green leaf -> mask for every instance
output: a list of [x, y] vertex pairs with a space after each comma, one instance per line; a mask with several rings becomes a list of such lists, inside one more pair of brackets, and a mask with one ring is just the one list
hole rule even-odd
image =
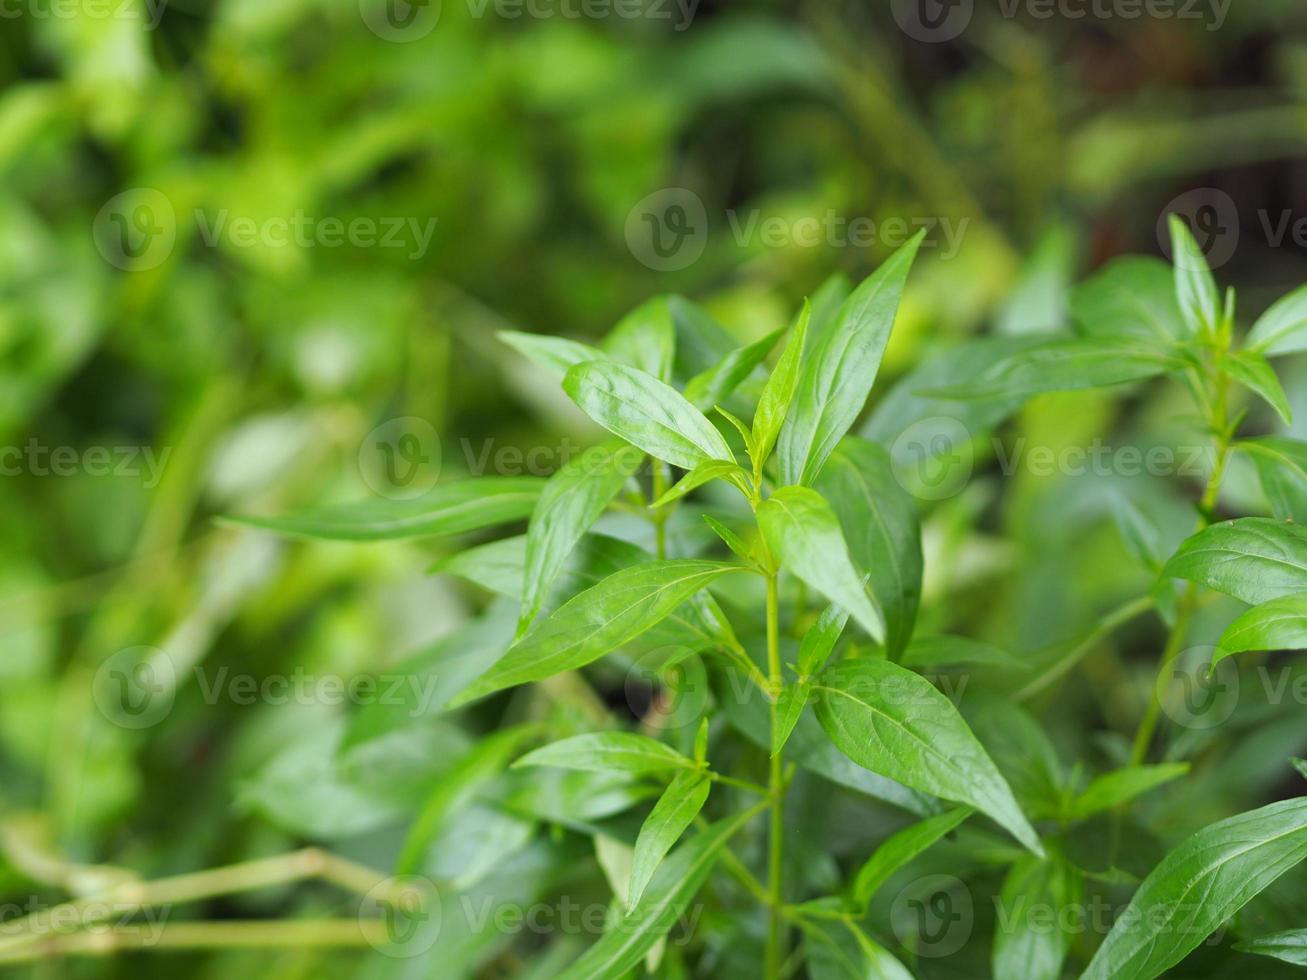
[[677, 774], [659, 800], [642, 826], [636, 841], [632, 868], [628, 906], [637, 905], [660, 863], [675, 843], [690, 826], [705, 804], [711, 787], [711, 780], [705, 772], [688, 771]]
[[1238, 442], [1236, 446], [1251, 458], [1257, 471], [1261, 485], [1275, 517], [1307, 524], [1307, 442], [1288, 438], [1272, 436]]
[[688, 382], [685, 388], [685, 397], [700, 410], [705, 410], [726, 400], [728, 396], [762, 364], [784, 331], [783, 327], [749, 345], [735, 349], [728, 354], [714, 367], [697, 375]]
[[1025, 347], [1002, 359], [967, 382], [926, 392], [929, 396], [956, 399], [1029, 397], [1047, 392], [1079, 390], [1141, 381], [1185, 367], [1182, 359], [1126, 342], [1113, 339], [1061, 337]]
[[619, 731], [580, 734], [536, 749], [517, 760], [512, 767], [545, 766], [595, 772], [615, 772], [645, 773], [679, 768], [694, 769], [694, 762], [669, 746], [647, 736]]
[[810, 349], [818, 338], [833, 326], [837, 320], [840, 310], [853, 290], [853, 284], [842, 272], [836, 272], [823, 281], [811, 298], [811, 316], [805, 349]]
[[659, 296], [647, 301], [625, 316], [604, 339], [602, 347], [606, 354], [613, 359], [648, 374], [665, 383], [671, 382], [676, 343], [676, 333], [668, 297]]
[[685, 912], [704, 883], [731, 836], [756, 812], [756, 808], [719, 821], [677, 849], [659, 868], [640, 901], [600, 940], [555, 980], [618, 980], [639, 964], [646, 952], [668, 933]]
[[566, 463], [548, 479], [532, 514], [526, 539], [521, 614], [518, 631], [524, 630], [539, 612], [558, 573], [562, 570], [578, 541], [602, 514], [630, 477], [638, 470], [644, 459], [643, 453], [623, 443], [611, 442], [585, 451]]
[[1184, 775], [1189, 771], [1189, 763], [1168, 763], [1156, 765], [1129, 766], [1098, 777], [1070, 803], [1069, 819], [1079, 820], [1130, 801], [1142, 794]]
[[1112, 261], [1093, 277], [1074, 290], [1071, 299], [1071, 315], [1081, 333], [1102, 338], [1127, 338], [1165, 349], [1193, 334], [1177, 303], [1173, 270], [1163, 261], [1150, 257], [1129, 256]]
[[797, 659], [797, 669], [800, 677], [810, 677], [822, 668], [835, 646], [847, 622], [848, 613], [836, 605], [830, 605], [818, 618], [803, 636]]
[[1252, 607], [1236, 619], [1221, 636], [1213, 663], [1235, 653], [1250, 651], [1307, 649], [1307, 591], [1289, 595]]
[[913, 976], [896, 957], [865, 934], [855, 922], [845, 919], [843, 923], [823, 922], [819, 924], [809, 919], [802, 919], [799, 923], [808, 940], [806, 965], [812, 980], [913, 980]]
[[801, 679], [782, 688], [777, 698], [776, 709], [776, 723], [772, 727], [770, 753], [773, 758], [782, 752], [801, 716], [811, 691], [811, 680]]
[[1151, 980], [1175, 965], [1260, 892], [1307, 857], [1307, 797], [1282, 801], [1208, 825], [1172, 850], [1143, 881], [1125, 912], [1119, 917], [1083, 975], [1082, 980]]
[[992, 644], [965, 637], [950, 635], [915, 638], [899, 660], [902, 665], [921, 671], [931, 671], [946, 667], [967, 666], [1012, 669], [1024, 666], [1024, 662], [1002, 649]]
[[996, 904], [996, 931], [992, 954], [992, 970], [995, 977], [1021, 977], [1025, 980], [1059, 980], [1072, 937], [1064, 910], [1079, 906], [1083, 887], [1082, 876], [1066, 862], [1055, 855], [1047, 859], [1025, 856], [1014, 864], [1006, 877]]
[[897, 658], [911, 639], [921, 594], [923, 570], [920, 525], [915, 503], [896, 477], [889, 455], [878, 446], [856, 437], [843, 439], [817, 481], [816, 488], [829, 502], [838, 517], [852, 560], [860, 575], [866, 577], [883, 613], [886, 626], [885, 646], [890, 658]]
[[713, 480], [726, 480], [746, 492], [748, 476], [735, 462], [714, 459], [705, 461], [697, 465], [653, 503], [653, 508], [661, 507], [681, 498], [693, 490]]
[[555, 336], [514, 331], [500, 331], [497, 335], [500, 340], [535, 363], [561, 376], [574, 365], [595, 360], [604, 360], [608, 357], [603, 351], [587, 344]]
[[1286, 425], [1292, 424], [1292, 409], [1278, 378], [1268, 361], [1258, 353], [1246, 350], [1227, 356], [1222, 362], [1227, 373], [1243, 386], [1251, 390], [1272, 406]]
[[568, 394], [590, 417], [616, 435], [656, 457], [688, 470], [709, 459], [733, 461], [733, 455], [723, 437], [708, 419], [675, 390], [645, 372], [614, 363], [595, 361], [581, 364], [571, 368], [562, 383]]
[[913, 824], [899, 831], [881, 843], [857, 872], [850, 887], [850, 897], [859, 908], [865, 909], [876, 893], [893, 874], [965, 821], [975, 811], [970, 807], [958, 807]]
[[1260, 317], [1251, 330], [1246, 340], [1246, 348], [1268, 356], [1275, 356], [1307, 350], [1307, 286], [1303, 286], [1279, 300]]
[[504, 688], [541, 679], [589, 664], [648, 630], [710, 582], [724, 574], [741, 570], [741, 566], [718, 562], [682, 559], [649, 561], [617, 572], [563, 604], [514, 644], [489, 672], [455, 699], [455, 706]]
[[763, 388], [754, 416], [750, 439], [756, 466], [761, 466], [770, 454], [789, 410], [799, 379], [803, 352], [811, 315], [811, 309], [806, 300], [800, 315], [791, 332], [782, 354]]
[[854, 568], [836, 515], [818, 493], [805, 487], [787, 486], [777, 491], [757, 508], [758, 525], [774, 558], [786, 569], [850, 613], [876, 641], [883, 641], [885, 634], [881, 613], [863, 583], [862, 577]]
[[1212, 525], [1186, 540], [1164, 568], [1162, 576], [1185, 579], [1227, 594], [1254, 605], [1307, 590], [1307, 527], [1268, 518], [1243, 518]]
[[832, 452], [856, 420], [873, 385], [892, 328], [909, 270], [925, 234], [923, 230], [872, 274], [844, 302], [834, 325], [820, 336], [803, 365], [793, 403], [778, 437], [779, 481], [785, 485], [811, 485]]
[[371, 498], [343, 504], [325, 506], [282, 517], [230, 517], [226, 520], [300, 537], [335, 540], [372, 541], [455, 534], [522, 519], [530, 515], [546, 481], [536, 477], [487, 477], [439, 485], [421, 498], [405, 500]]
[[1216, 336], [1222, 321], [1222, 307], [1219, 293], [1205, 256], [1182, 217], [1172, 213], [1169, 220], [1175, 278], [1175, 293], [1182, 314], [1193, 334]]
[[524, 572], [527, 535], [517, 535], [459, 551], [434, 563], [429, 570], [431, 574], [447, 574], [457, 576], [495, 593], [513, 598], [521, 598]]
[[952, 703], [922, 677], [887, 661], [868, 659], [844, 662], [826, 670], [813, 685], [817, 718], [835, 745], [857, 764], [908, 786], [951, 801], [972, 805], [990, 816], [1032, 851], [1043, 854], [1038, 837], [1021, 811], [1007, 783]]
[[1296, 929], [1242, 941], [1234, 945], [1234, 950], [1275, 958], [1284, 962], [1300, 966], [1307, 966], [1307, 929]]
[[732, 552], [745, 561], [753, 561], [749, 548], [739, 536], [739, 535], [716, 518], [709, 514], [702, 514], [702, 519], [727, 546]]

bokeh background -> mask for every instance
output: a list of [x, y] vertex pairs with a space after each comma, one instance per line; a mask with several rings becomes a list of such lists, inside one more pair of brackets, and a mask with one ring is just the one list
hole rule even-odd
[[[0, 800], [0, 895], [7, 920], [68, 893], [55, 868], [108, 862], [155, 878], [319, 843], [383, 868], [432, 779], [466, 749], [483, 718], [441, 720], [368, 756], [337, 751], [350, 707], [315, 697], [208, 698], [197, 677], [357, 676], [386, 671], [477, 617], [487, 595], [427, 568], [453, 544], [305, 545], [214, 522], [223, 513], [268, 513], [475, 474], [545, 473], [594, 435], [549, 379], [494, 339], [505, 328], [595, 339], [650, 295], [679, 292], [701, 304], [741, 343], [776, 328], [833, 273], [862, 278], [914, 227], [930, 227], [872, 402], [922, 362], [970, 337], [1064, 327], [1069, 285], [1119, 253], [1164, 254], [1157, 228], [1168, 209], [1191, 217], [1223, 283], [1238, 286], [1242, 323], [1307, 278], [1307, 18], [1300, 0], [1162, 5], [976, 2], [514, 3], [509, 0], [149, 0], [6, 0], [0, 13]], [[1120, 490], [1183, 535], [1184, 479], [1006, 472], [980, 430], [968, 481], [944, 499], [927, 500], [927, 623], [1034, 652], [1081, 633], [1098, 613], [1148, 589], [1148, 575], [1130, 562], [1105, 502]], [[422, 962], [313, 950], [122, 955], [11, 966], [35, 976], [507, 976], [534, 969], [539, 939], [481, 929]], [[1227, 814], [1232, 798], [1283, 793], [1283, 757], [1307, 746], [1298, 703], [1233, 721], [1157, 820], [1184, 828]], [[1128, 730], [1152, 673], [1158, 627], [1141, 624], [1038, 705], [1067, 752], [1113, 757], [1108, 729]], [[1185, 443], [1177, 394], [1117, 399], [1105, 393], [1041, 398], [1003, 428], [1004, 444]], [[532, 821], [490, 820], [480, 808], [450, 839], [449, 862], [465, 875], [517, 851], [516, 885], [541, 889], [579, 859]], [[143, 646], [165, 651], [176, 672], [163, 708], [126, 718], [96, 696], [107, 662]], [[303, 884], [177, 911], [177, 917], [291, 917], [349, 907], [333, 888]], [[1229, 506], [1261, 513], [1255, 484], [1234, 474]], [[1307, 369], [1287, 361], [1289, 394], [1307, 420]], [[856, 827], [817, 836], [856, 853]]]

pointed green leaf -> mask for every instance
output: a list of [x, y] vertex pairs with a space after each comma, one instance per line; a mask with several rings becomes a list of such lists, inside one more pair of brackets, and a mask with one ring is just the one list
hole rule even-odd
[[1229, 356], [1222, 362], [1226, 370], [1235, 380], [1255, 393], [1272, 406], [1286, 425], [1292, 424], [1292, 410], [1286, 395], [1274, 370], [1263, 356], [1254, 352], [1245, 350]]
[[910, 825], [882, 842], [857, 872], [850, 887], [850, 897], [859, 908], [865, 909], [875, 894], [894, 873], [958, 826], [975, 811], [970, 807], [958, 807]]
[[1307, 797], [1282, 801], [1214, 823], [1195, 833], [1169, 853], [1143, 881], [1125, 912], [1119, 917], [1082, 976], [1082, 980], [1151, 980], [1173, 967], [1260, 892], [1307, 857]]
[[590, 417], [616, 435], [656, 457], [688, 470], [708, 459], [734, 460], [729, 447], [717, 429], [677, 391], [645, 372], [619, 364], [595, 361], [581, 364], [570, 369], [562, 384], [568, 394]]
[[637, 905], [659, 865], [670, 849], [693, 822], [705, 804], [710, 791], [711, 781], [705, 772], [687, 771], [676, 775], [643, 824], [636, 841], [627, 906]]
[[759, 466], [770, 454], [789, 410], [799, 379], [803, 353], [811, 312], [806, 301], [793, 328], [782, 353], [763, 389], [755, 412], [751, 433], [752, 451]]
[[896, 659], [911, 639], [921, 594], [923, 570], [920, 525], [915, 502], [896, 477], [890, 457], [882, 448], [855, 436], [843, 440], [818, 479], [816, 489], [826, 498], [837, 515], [853, 562], [861, 577], [865, 576], [884, 616], [886, 627], [886, 651]]
[[1219, 648], [1213, 659], [1214, 664], [1227, 656], [1241, 652], [1307, 649], [1307, 590], [1300, 593], [1289, 595], [1252, 607], [1236, 619], [1223, 633], [1218, 643]]
[[1173, 213], [1169, 220], [1175, 276], [1176, 297], [1182, 313], [1193, 334], [1215, 336], [1222, 321], [1222, 307], [1219, 293], [1204, 253], [1199, 248], [1185, 220]]
[[1037, 835], [1023, 814], [1004, 778], [950, 701], [921, 676], [887, 661], [867, 659], [843, 662], [825, 670], [812, 687], [818, 720], [836, 746], [857, 764], [916, 789], [956, 802], [969, 804], [986, 813], [1032, 851], [1043, 854]]
[[1006, 877], [996, 904], [996, 929], [992, 955], [992, 968], [994, 977], [1021, 977], [1025, 980], [1058, 980], [1077, 924], [1066, 912], [1078, 912], [1083, 888], [1082, 875], [1062, 859], [1054, 855], [1046, 859], [1026, 856], [1014, 864]]
[[1189, 771], [1189, 763], [1168, 763], [1156, 765], [1129, 766], [1098, 777], [1072, 801], [1069, 810], [1069, 819], [1078, 820], [1130, 801], [1144, 793], [1184, 775]]
[[693, 490], [713, 480], [727, 480], [742, 489], [747, 485], [748, 475], [736, 463], [723, 460], [706, 460], [695, 467], [652, 504], [653, 508], [661, 507], [681, 498]]
[[835, 324], [818, 338], [802, 369], [792, 405], [777, 440], [780, 482], [785, 485], [811, 485], [826, 461], [858, 417], [872, 387], [896, 316], [907, 275], [924, 235], [924, 230], [898, 251], [856, 289], [842, 305]]
[[349, 503], [321, 507], [282, 517], [230, 517], [226, 520], [293, 536], [334, 540], [375, 541], [461, 533], [525, 518], [531, 513], [544, 486], [544, 480], [536, 477], [487, 477], [439, 485], [422, 497], [408, 500], [370, 498]]
[[1174, 272], [1166, 263], [1157, 258], [1132, 256], [1115, 260], [1074, 290], [1071, 299], [1071, 315], [1081, 333], [1102, 338], [1131, 338], [1151, 346], [1166, 348], [1192, 335], [1193, 331], [1183, 317], [1176, 298]]
[[1246, 341], [1247, 348], [1268, 356], [1275, 356], [1307, 350], [1307, 286], [1302, 286], [1278, 301], [1261, 316], [1251, 330]]
[[797, 671], [801, 677], [809, 677], [820, 670], [832, 652], [847, 622], [848, 613], [836, 605], [831, 605], [820, 615], [815, 623], [803, 636], [797, 659]]
[[1307, 966], [1307, 929], [1296, 929], [1251, 939], [1235, 944], [1234, 949], [1243, 952], [1275, 958], [1284, 962], [1300, 966]]
[[775, 757], [782, 752], [802, 713], [810, 694], [811, 682], [805, 678], [783, 687], [778, 696], [776, 706], [776, 722], [772, 729], [771, 746], [771, 756]]
[[685, 389], [685, 397], [700, 410], [705, 410], [723, 401], [762, 364], [784, 331], [779, 329], [753, 343], [731, 351], [714, 367], [697, 375], [688, 382]]
[[616, 572], [559, 607], [513, 645], [488, 673], [462, 693], [454, 702], [455, 706], [504, 688], [541, 679], [589, 664], [648, 630], [718, 576], [741, 570], [741, 566], [718, 562], [680, 559], [650, 561]]
[[618, 980], [639, 964], [646, 952], [668, 933], [685, 912], [704, 883], [729, 839], [756, 811], [745, 811], [716, 823], [677, 849], [659, 868], [640, 901], [600, 940], [555, 980]]
[[643, 452], [619, 442], [610, 442], [585, 451], [566, 463], [548, 479], [532, 514], [526, 541], [520, 628], [524, 629], [538, 614], [555, 579], [566, 563], [578, 541], [602, 514], [629, 478], [637, 472], [644, 459]]
[[595, 360], [604, 360], [608, 357], [603, 351], [587, 344], [555, 336], [514, 331], [500, 331], [497, 335], [500, 340], [535, 363], [561, 376], [574, 365]]
[[1307, 442], [1283, 437], [1272, 436], [1243, 441], [1236, 446], [1251, 458], [1257, 471], [1261, 485], [1276, 518], [1307, 524]]
[[1268, 518], [1243, 518], [1212, 525], [1185, 541], [1163, 570], [1163, 576], [1185, 579], [1227, 594], [1253, 605], [1307, 590], [1307, 527]]
[[723, 541], [732, 552], [745, 561], [753, 561], [748, 547], [738, 534], [710, 514], [702, 514], [702, 518], [719, 538]]
[[774, 558], [786, 569], [850, 613], [877, 642], [884, 640], [884, 622], [880, 612], [851, 561], [837, 517], [823, 498], [816, 492], [805, 487], [790, 486], [781, 488], [757, 508], [758, 525]]
[[694, 769], [694, 763], [675, 749], [647, 736], [619, 731], [580, 734], [549, 744], [526, 754], [514, 763], [514, 767], [546, 766], [583, 771], [645, 773], [679, 768]]
[[671, 381], [676, 341], [676, 333], [668, 297], [659, 296], [647, 301], [625, 316], [604, 339], [602, 346], [606, 354], [613, 359], [644, 372], [666, 383]]

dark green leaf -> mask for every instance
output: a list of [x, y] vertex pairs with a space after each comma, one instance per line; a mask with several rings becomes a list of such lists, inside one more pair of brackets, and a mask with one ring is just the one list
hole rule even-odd
[[1138, 796], [1186, 774], [1189, 770], [1189, 763], [1166, 763], [1157, 765], [1129, 766], [1096, 778], [1070, 803], [1069, 818], [1079, 820], [1130, 801]]
[[646, 888], [666, 854], [693, 822], [705, 804], [711, 787], [711, 780], [705, 772], [687, 771], [677, 774], [659, 800], [642, 826], [635, 844], [627, 906], [637, 906]]
[[880, 844], [858, 871], [850, 887], [850, 896], [859, 908], [865, 908], [880, 888], [894, 873], [966, 820], [975, 811], [970, 807], [958, 807], [913, 824], [896, 833]]
[[1083, 883], [1081, 875], [1065, 861], [1055, 855], [1045, 859], [1027, 856], [1016, 862], [1009, 871], [996, 904], [997, 922], [992, 956], [993, 976], [998, 977], [1021, 977], [1025, 980], [1058, 980], [1062, 975], [1062, 966], [1073, 937], [1069, 930], [1076, 927], [1074, 920], [1068, 920], [1067, 909], [1078, 912]]
[[1163, 570], [1163, 576], [1185, 579], [1233, 596], [1254, 605], [1307, 590], [1307, 527], [1267, 518], [1243, 518], [1212, 525], [1185, 541]]

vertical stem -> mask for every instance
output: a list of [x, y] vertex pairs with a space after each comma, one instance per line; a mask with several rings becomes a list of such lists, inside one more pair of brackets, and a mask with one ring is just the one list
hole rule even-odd
[[[666, 527], [667, 512], [665, 508], [658, 508], [654, 510], [652, 518], [655, 532], [655, 549], [657, 559], [664, 559], [666, 555]], [[657, 501], [668, 490], [666, 464], [659, 460], [653, 460], [652, 493], [652, 500]]]
[[[785, 926], [783, 915], [783, 823], [784, 789], [781, 754], [777, 753], [770, 758], [769, 786], [771, 805], [769, 833], [768, 885], [770, 898], [765, 980], [776, 980], [780, 977], [781, 965], [784, 958]], [[772, 570], [767, 579], [767, 641], [769, 686], [771, 690], [769, 706], [773, 743], [778, 723], [776, 697], [782, 683], [779, 648], [779, 605], [777, 572]]]

